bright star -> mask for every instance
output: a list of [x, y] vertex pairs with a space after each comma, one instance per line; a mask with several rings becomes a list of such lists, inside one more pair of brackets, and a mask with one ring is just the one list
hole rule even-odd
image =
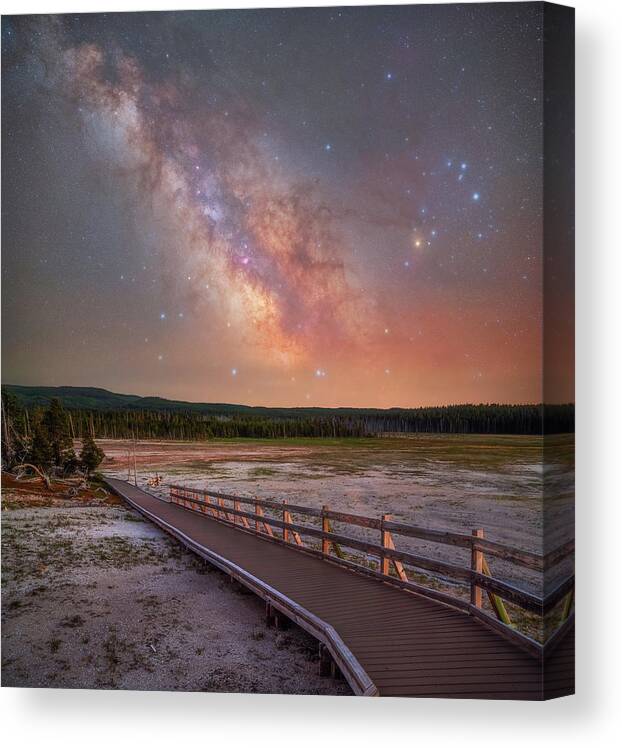
[[232, 368], [231, 371], [231, 375], [233, 376], [237, 376], [237, 372], [238, 373], [236, 368]]
[[330, 143], [326, 143], [324, 147], [325, 151], [331, 151], [332, 147]]
[[164, 313], [160, 313], [160, 319], [162, 320], [166, 319], [166, 314]]
[[478, 192], [474, 192], [476, 193], [473, 193], [472, 198], [474, 201], [478, 201], [480, 197], [480, 195]]
[[392, 80], [393, 78], [393, 74], [391, 72], [387, 72], [386, 75], [386, 79], [388, 80]]

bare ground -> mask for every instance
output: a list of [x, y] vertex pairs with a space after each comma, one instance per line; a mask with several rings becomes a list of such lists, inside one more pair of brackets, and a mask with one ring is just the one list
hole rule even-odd
[[[566, 435], [547, 445], [545, 453], [542, 437], [499, 435], [472, 435], [420, 434], [409, 437], [370, 439], [340, 439], [226, 440], [201, 442], [142, 441], [136, 445], [136, 469], [139, 486], [166, 498], [170, 483], [240, 495], [279, 500], [318, 508], [325, 504], [337, 510], [376, 517], [389, 512], [396, 521], [468, 533], [475, 528], [483, 528], [487, 538], [538, 553], [554, 549], [574, 536], [574, 499], [573, 436]], [[101, 467], [106, 474], [124, 479], [128, 477], [128, 457], [134, 448], [130, 441], [101, 440], [107, 458]], [[471, 563], [464, 550], [399, 537], [399, 548], [460, 564]], [[490, 561], [496, 575], [541, 595], [544, 581], [541, 575], [494, 559]], [[562, 566], [546, 582], [551, 589], [571, 568]], [[147, 482], [158, 472], [164, 483], [154, 490]], [[349, 527], [347, 531], [373, 542], [364, 530]], [[133, 454], [129, 466], [133, 473]]]
[[90, 688], [347, 695], [351, 692], [344, 681], [318, 677], [317, 642], [295, 626], [283, 633], [264, 625], [262, 601], [230, 584], [227, 577], [186, 551], [162, 532], [122, 505], [88, 496], [71, 502], [41, 489], [8, 487], [3, 491], [2, 534], [2, 686]]

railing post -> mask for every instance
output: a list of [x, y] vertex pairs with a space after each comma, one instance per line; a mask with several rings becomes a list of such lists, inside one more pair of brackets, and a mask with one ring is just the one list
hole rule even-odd
[[255, 527], [255, 531], [257, 535], [260, 531], [259, 526], [259, 521], [258, 517], [259, 513], [259, 506], [256, 502], [254, 505], [255, 521], [254, 523]]
[[[383, 549], [389, 547], [389, 532], [384, 529], [384, 522], [390, 520], [392, 515], [388, 514], [383, 514], [381, 518], [381, 545]], [[380, 572], [387, 577], [389, 574], [389, 566], [390, 562], [388, 556], [387, 558], [384, 554], [380, 556]]]
[[[289, 521], [289, 515], [286, 509], [287, 501], [283, 499], [282, 521], [285, 523]], [[285, 543], [289, 543], [289, 533], [288, 529], [284, 526], [282, 536]]]
[[[250, 526], [246, 517], [240, 517], [240, 523], [245, 529], [249, 529], [251, 527]], [[234, 508], [238, 511], [242, 511], [240, 501], [234, 501]]]
[[330, 541], [323, 536], [325, 534], [330, 532], [330, 525], [328, 517], [327, 518], [326, 513], [329, 509], [328, 505], [323, 505], [322, 510], [322, 531], [323, 535], [322, 539], [322, 553], [325, 555], [329, 555], [330, 551]]
[[[263, 525], [263, 530], [268, 536], [273, 537], [273, 532], [271, 526], [265, 522], [260, 520], [256, 520], [256, 530], [257, 528], [257, 522]], [[260, 517], [264, 516], [263, 510], [257, 502], [256, 507], [256, 514]]]
[[[483, 570], [483, 552], [477, 549], [475, 545], [475, 540], [473, 540], [471, 546], [471, 571], [482, 574]], [[471, 579], [471, 605], [481, 609], [482, 606], [482, 588], [477, 585], [474, 579]], [[483, 528], [473, 529], [472, 534], [473, 538], [484, 538], [484, 532]]]

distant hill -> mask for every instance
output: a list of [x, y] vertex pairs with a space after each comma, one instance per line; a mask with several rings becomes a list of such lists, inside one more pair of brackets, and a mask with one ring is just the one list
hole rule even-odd
[[79, 409], [100, 409], [105, 410], [124, 409], [141, 400], [140, 396], [117, 394], [100, 388], [86, 387], [72, 387], [66, 386], [56, 387], [9, 385], [2, 385], [3, 391], [7, 391], [13, 394], [24, 407], [30, 408], [48, 405], [52, 398], [57, 398], [61, 400], [66, 408]]
[[228, 415], [241, 414], [274, 417], [370, 414], [392, 413], [410, 410], [401, 408], [379, 409], [370, 408], [268, 407], [221, 403], [200, 403], [173, 400], [157, 397], [144, 397], [133, 395], [115, 393], [102, 388], [62, 386], [58, 387], [12, 385], [2, 385], [3, 390], [12, 393], [24, 407], [30, 408], [48, 405], [51, 399], [56, 398], [60, 399], [65, 408], [76, 410], [96, 410], [101, 411], [134, 410], [197, 413], [208, 415]]

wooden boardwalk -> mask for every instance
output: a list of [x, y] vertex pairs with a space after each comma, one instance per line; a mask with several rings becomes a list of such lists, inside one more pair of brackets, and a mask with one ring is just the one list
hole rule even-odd
[[528, 653], [467, 612], [362, 575], [331, 562], [241, 530], [209, 516], [160, 499], [121, 480], [107, 479], [108, 485], [127, 502], [187, 546], [265, 599], [269, 617], [287, 617], [314, 635], [320, 643], [321, 659], [331, 657], [357, 695], [541, 700], [574, 693], [574, 626], [570, 618], [550, 655]]

